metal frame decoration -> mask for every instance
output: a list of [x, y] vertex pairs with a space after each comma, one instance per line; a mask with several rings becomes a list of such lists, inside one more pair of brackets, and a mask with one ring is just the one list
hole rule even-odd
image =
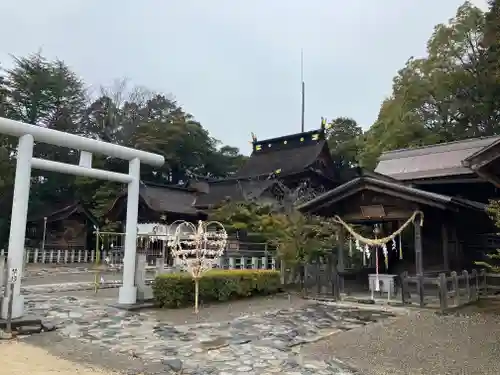
[[197, 226], [189, 222], [182, 222], [177, 227], [174, 236], [170, 239], [169, 246], [172, 250], [173, 255], [184, 269], [190, 273], [194, 281], [195, 287], [195, 298], [194, 305], [195, 313], [199, 313], [199, 281], [205, 273], [212, 269], [224, 252], [226, 248], [228, 236], [224, 227], [221, 223], [216, 221], [204, 222], [200, 220]]

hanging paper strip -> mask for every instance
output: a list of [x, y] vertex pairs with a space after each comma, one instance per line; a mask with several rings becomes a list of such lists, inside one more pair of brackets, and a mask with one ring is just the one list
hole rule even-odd
[[385, 266], [387, 270], [388, 268], [388, 254], [387, 245], [385, 244], [383, 245], [382, 246], [382, 251], [383, 251]]
[[353, 245], [352, 241], [352, 237], [349, 237], [349, 256], [352, 257], [353, 253], [353, 248], [352, 250]]
[[378, 253], [378, 249], [379, 248], [375, 247], [375, 260], [376, 274], [375, 287], [375, 291], [379, 292], [380, 291], [379, 272], [379, 264]]
[[355, 242], [355, 246], [358, 251], [362, 253], [363, 265], [364, 266], [366, 266], [366, 253], [365, 255], [366, 249], [366, 245], [365, 248], [361, 246], [359, 240], [356, 239]]

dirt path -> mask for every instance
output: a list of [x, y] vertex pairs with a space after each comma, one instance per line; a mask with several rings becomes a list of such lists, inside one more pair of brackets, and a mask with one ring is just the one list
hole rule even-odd
[[21, 342], [12, 341], [0, 343], [0, 353], [2, 353], [1, 368], [1, 373], [12, 375], [24, 375], [28, 374], [35, 375], [53, 375], [57, 374], [64, 375], [95, 375], [99, 374], [106, 375], [118, 375], [116, 373], [101, 369], [86, 367], [52, 355], [40, 348]]

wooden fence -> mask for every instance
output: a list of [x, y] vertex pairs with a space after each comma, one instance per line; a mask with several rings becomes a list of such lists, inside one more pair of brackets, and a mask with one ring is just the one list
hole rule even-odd
[[[107, 258], [110, 265], [121, 265], [123, 261], [123, 257], [124, 253], [122, 249], [104, 250], [100, 250], [98, 255], [95, 250], [88, 250], [75, 248], [69, 249], [49, 249], [25, 248], [24, 260], [26, 265], [30, 264], [63, 265], [73, 266], [93, 264], [98, 260], [103, 264]], [[275, 251], [271, 250], [248, 249], [246, 248], [241, 250], [228, 249], [219, 260], [218, 267], [226, 269], [276, 269], [276, 256]], [[0, 252], [0, 258], [5, 258], [8, 254], [2, 249]], [[152, 264], [155, 264], [154, 260], [161, 258], [161, 254], [159, 257], [154, 257]], [[139, 249], [138, 253], [142, 253]]]
[[[111, 245], [104, 246], [100, 243], [100, 249], [96, 252], [95, 247], [88, 249], [81, 247], [53, 248], [51, 247], [41, 248], [25, 246], [25, 263], [30, 264], [40, 263], [43, 264], [62, 264], [85, 263], [93, 263], [98, 259], [102, 261], [108, 257], [116, 264], [122, 263], [124, 254], [124, 248], [122, 242], [116, 241]], [[271, 258], [276, 258], [276, 248], [267, 243], [259, 242], [246, 242], [235, 240], [230, 240], [227, 244], [226, 250], [223, 255], [225, 265], [228, 267], [240, 268], [240, 263], [251, 265], [251, 258], [261, 258], [268, 257], [271, 264]], [[165, 254], [160, 247], [143, 246], [147, 236], [140, 236], [138, 239], [137, 252], [144, 254], [149, 258], [162, 258]], [[0, 256], [7, 256], [7, 249], [0, 249]]]
[[281, 282], [286, 289], [291, 289], [300, 290], [304, 296], [314, 298], [340, 300], [342, 287], [342, 279], [339, 275], [335, 266], [332, 257], [327, 257], [319, 259], [303, 264], [287, 265], [283, 262], [278, 262], [281, 275]]
[[401, 298], [403, 304], [416, 304], [422, 307], [437, 307], [443, 311], [458, 307], [478, 300], [480, 295], [484, 295], [495, 288], [500, 291], [500, 286], [488, 285], [492, 278], [499, 278], [500, 282], [500, 275], [490, 274], [483, 270], [473, 270], [469, 272], [465, 270], [460, 274], [453, 272], [448, 274], [442, 273], [435, 275], [428, 274], [423, 276], [410, 276], [406, 273], [401, 274]]

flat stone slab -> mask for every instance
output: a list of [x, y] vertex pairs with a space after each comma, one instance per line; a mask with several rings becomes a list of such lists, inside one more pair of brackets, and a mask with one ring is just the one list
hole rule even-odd
[[121, 310], [130, 311], [137, 311], [146, 309], [150, 309], [155, 307], [155, 303], [151, 301], [143, 301], [145, 302], [140, 302], [133, 304], [119, 304], [121, 303], [109, 304], [108, 306]]
[[[11, 322], [12, 329], [17, 329], [18, 327], [25, 326], [42, 326], [42, 319], [36, 316], [32, 316], [28, 314], [25, 316], [20, 318], [12, 319]], [[7, 326], [7, 321], [4, 319], [0, 319], [0, 329], [5, 330]]]
[[58, 334], [105, 348], [111, 352], [122, 353], [149, 363], [165, 364], [166, 373], [175, 373], [181, 367], [184, 374], [267, 374], [328, 375], [332, 374], [351, 375], [356, 372], [336, 361], [303, 361], [293, 348], [308, 343], [316, 341], [345, 329], [352, 329], [393, 316], [390, 312], [342, 307], [319, 303], [307, 304], [301, 308], [270, 311], [263, 314], [243, 316], [229, 321], [176, 325], [157, 320], [155, 313], [151, 311], [133, 311], [104, 304], [89, 298], [47, 295], [30, 295], [26, 296], [27, 310], [33, 314], [42, 314], [44, 322], [60, 328]]

